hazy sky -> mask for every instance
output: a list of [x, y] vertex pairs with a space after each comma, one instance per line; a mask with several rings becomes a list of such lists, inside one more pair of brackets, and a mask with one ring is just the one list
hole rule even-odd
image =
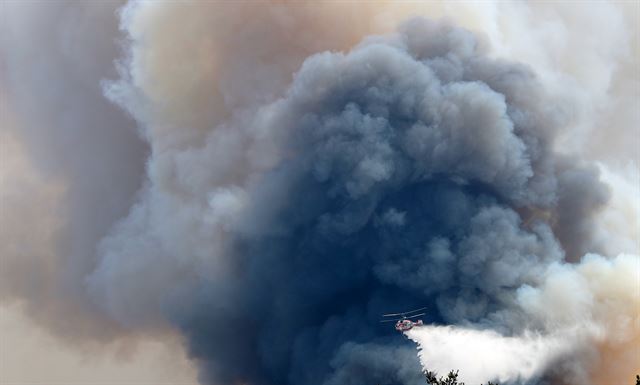
[[135, 385], [197, 385], [195, 369], [185, 357], [181, 347], [177, 342], [142, 340], [135, 346], [114, 343], [97, 348], [83, 349], [57, 340], [23, 314], [17, 305], [4, 305], [0, 310], [0, 329], [2, 330], [0, 348], [0, 382], [4, 385], [104, 385], [108, 384]]

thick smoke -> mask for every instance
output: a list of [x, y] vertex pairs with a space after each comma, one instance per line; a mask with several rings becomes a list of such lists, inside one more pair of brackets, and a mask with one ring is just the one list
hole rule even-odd
[[[463, 325], [465, 329], [428, 327], [447, 336], [441, 344], [417, 339], [425, 368], [469, 370], [472, 379], [498, 379], [515, 382], [589, 384], [593, 369], [631, 375], [639, 318], [629, 310], [638, 304], [638, 256], [624, 255], [612, 260], [584, 253], [609, 253], [610, 230], [629, 222], [606, 210], [625, 201], [600, 180], [601, 167], [557, 145], [577, 129], [573, 100], [547, 85], [529, 66], [494, 57], [486, 40], [450, 22], [416, 18], [403, 22], [395, 32], [360, 38], [379, 28], [366, 23], [350, 25], [350, 7], [243, 3], [238, 5], [131, 2], [120, 11], [125, 56], [117, 63], [118, 74], [110, 73], [109, 59], [72, 72], [74, 55], [45, 69], [24, 69], [53, 77], [41, 103], [52, 110], [21, 122], [25, 128], [14, 134], [27, 144], [37, 164], [67, 184], [68, 220], [79, 243], [57, 253], [55, 268], [69, 269], [71, 287], [57, 296], [114, 327], [140, 331], [172, 326], [184, 334], [188, 352], [199, 363], [202, 384], [420, 384], [424, 382], [414, 346], [378, 322], [380, 313], [429, 306], [429, 323]], [[520, 352], [530, 371], [516, 371], [522, 361], [505, 361], [478, 375], [466, 360], [448, 360], [448, 344], [464, 334], [497, 353]], [[29, 98], [15, 80], [9, 88], [19, 116], [28, 116]], [[82, 82], [86, 73], [87, 91], [58, 99], [70, 78]], [[139, 138], [129, 122], [102, 98], [101, 93], [136, 119]], [[7, 79], [25, 79], [16, 57], [7, 66]], [[624, 235], [619, 251], [634, 251], [636, 234]], [[56, 128], [44, 139], [37, 134], [45, 116]], [[72, 138], [85, 146], [75, 157], [64, 151]], [[113, 51], [111, 28], [95, 40]], [[15, 49], [24, 56], [34, 53], [28, 44]], [[67, 103], [86, 113], [64, 114]], [[613, 225], [605, 228], [597, 221], [604, 215]], [[36, 79], [24, 90], [40, 89]], [[74, 74], [55, 79], [54, 74], [68, 71]], [[322, 21], [336, 22], [331, 32]], [[114, 11], [112, 3], [98, 19]], [[134, 205], [124, 214], [138, 187]], [[189, 21], [180, 28], [170, 27], [179, 21]], [[17, 24], [7, 30], [24, 33]]]
[[384, 310], [431, 304], [433, 322], [479, 322], [511, 332], [521, 332], [523, 315], [514, 310], [518, 287], [539, 285], [549, 264], [563, 260], [563, 245], [557, 241], [550, 222], [576, 230], [559, 238], [571, 247], [589, 235], [593, 214], [607, 201], [608, 193], [594, 168], [575, 159], [553, 155], [553, 136], [567, 123], [562, 104], [547, 97], [530, 69], [524, 66], [489, 58], [471, 33], [446, 23], [415, 19], [404, 24], [396, 34], [369, 38], [347, 53], [320, 53], [306, 60], [281, 99], [248, 110], [238, 109], [195, 144], [183, 141], [189, 130], [164, 130], [156, 120], [172, 109], [155, 102], [157, 84], [145, 85], [144, 56], [139, 56], [134, 19], [146, 10], [130, 6], [123, 17], [134, 44], [123, 81], [107, 85], [107, 95], [130, 110], [145, 129], [152, 151], [148, 167], [150, 180], [131, 214], [100, 244], [100, 264], [88, 281], [92, 293], [111, 315], [127, 325], [146, 325], [166, 316], [187, 335], [191, 354], [201, 362], [204, 382], [297, 383], [420, 383], [419, 371], [405, 371], [398, 344], [375, 321]]

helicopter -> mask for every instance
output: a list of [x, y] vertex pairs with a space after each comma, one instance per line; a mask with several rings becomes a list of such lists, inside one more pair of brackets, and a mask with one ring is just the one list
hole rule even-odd
[[390, 319], [384, 319], [379, 322], [396, 322], [395, 326], [395, 330], [402, 332], [410, 331], [414, 326], [423, 326], [423, 322], [420, 318], [416, 321], [413, 321], [410, 319], [419, 317], [424, 315], [427, 313], [418, 313], [426, 309], [426, 307], [421, 308], [410, 311], [398, 313], [383, 314], [382, 317], [394, 317]]

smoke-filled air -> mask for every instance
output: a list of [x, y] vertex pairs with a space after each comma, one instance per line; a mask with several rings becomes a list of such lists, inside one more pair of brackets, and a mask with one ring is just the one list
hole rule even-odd
[[[425, 385], [425, 370], [443, 375], [455, 369], [468, 385], [497, 381], [506, 385], [630, 385], [640, 370], [640, 6], [634, 2], [460, 2], [128, 1], [5, 1], [1, 4], [0, 45], [1, 150], [0, 305], [19, 310], [33, 326], [53, 337], [56, 345], [100, 357], [115, 344], [128, 351], [125, 360], [135, 363], [143, 340], [169, 344], [177, 362], [188, 356], [201, 385]], [[425, 307], [422, 324], [400, 333], [381, 316]], [[42, 347], [43, 360], [57, 354]]]

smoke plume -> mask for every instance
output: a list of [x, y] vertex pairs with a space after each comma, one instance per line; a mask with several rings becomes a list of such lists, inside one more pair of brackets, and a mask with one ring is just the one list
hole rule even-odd
[[[566, 144], [569, 138], [587, 138], [593, 130], [581, 109], [607, 94], [602, 82], [572, 84], [538, 56], [526, 64], [505, 57], [508, 50], [492, 43], [495, 32], [474, 33], [451, 20], [409, 17], [425, 13], [384, 4], [359, 8], [346, 4], [128, 2], [74, 7], [57, 4], [33, 10], [12, 5], [34, 23], [6, 23], [2, 73], [10, 122], [6, 135], [22, 162], [19, 166], [45, 178], [10, 177], [35, 193], [22, 196], [9, 190], [2, 202], [37, 202], [57, 208], [45, 214], [54, 224], [2, 234], [8, 245], [1, 250], [23, 275], [43, 274], [46, 291], [32, 293], [18, 282], [3, 283], [3, 296], [26, 300], [36, 318], [64, 335], [64, 313], [78, 312], [84, 339], [176, 330], [184, 336], [186, 349], [198, 366], [202, 384], [424, 384], [421, 371], [458, 369], [468, 383], [497, 379], [509, 383], [600, 384], [629, 381], [637, 366], [640, 294], [637, 189], [591, 155]], [[428, 306], [427, 326], [408, 332], [420, 351], [378, 321], [381, 313]], [[61, 28], [54, 45], [41, 52], [34, 26], [44, 27], [65, 18], [84, 21], [85, 35]], [[35, 223], [34, 208], [24, 204], [8, 214]], [[27, 250], [18, 247], [31, 237], [51, 248]], [[53, 59], [45, 64], [20, 65], [34, 54]], [[118, 8], [120, 30], [110, 23]], [[489, 356], [481, 366], [472, 352]], [[515, 5], [506, 15], [520, 15], [523, 11]], [[41, 183], [58, 189], [29, 188]]]

